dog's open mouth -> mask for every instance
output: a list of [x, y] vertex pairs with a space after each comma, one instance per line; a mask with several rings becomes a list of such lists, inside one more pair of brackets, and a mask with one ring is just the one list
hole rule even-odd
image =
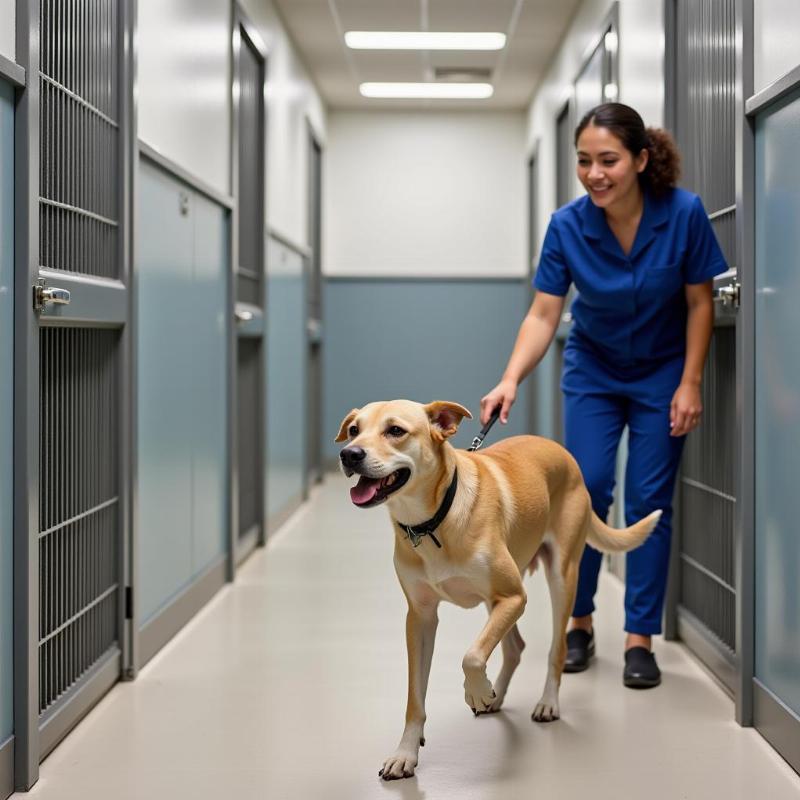
[[403, 486], [408, 480], [411, 474], [410, 469], [402, 468], [382, 478], [372, 478], [362, 475], [357, 484], [350, 489], [351, 500], [357, 507], [370, 507], [381, 503], [391, 494]]

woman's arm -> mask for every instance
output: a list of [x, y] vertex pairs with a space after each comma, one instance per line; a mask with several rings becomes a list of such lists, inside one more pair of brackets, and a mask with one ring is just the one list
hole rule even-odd
[[533, 302], [520, 327], [516, 342], [500, 383], [481, 400], [481, 422], [485, 425], [496, 406], [501, 405], [500, 421], [505, 424], [508, 418], [508, 413], [515, 400], [518, 385], [535, 367], [544, 356], [556, 332], [564, 305], [564, 297], [537, 291]]
[[703, 411], [700, 387], [705, 363], [713, 330], [714, 312], [711, 280], [701, 284], [688, 284], [684, 287], [688, 307], [686, 357], [681, 382], [673, 397], [670, 412], [671, 436], [681, 436], [687, 434], [698, 425]]

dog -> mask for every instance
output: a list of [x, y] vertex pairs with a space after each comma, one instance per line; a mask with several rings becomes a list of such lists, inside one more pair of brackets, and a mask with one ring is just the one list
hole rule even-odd
[[[385, 760], [379, 774], [385, 781], [413, 776], [420, 746], [424, 744], [425, 698], [438, 620], [437, 608], [442, 599], [468, 609], [484, 602], [489, 612], [489, 620], [463, 658], [465, 701], [476, 716], [500, 710], [524, 645], [516, 623], [527, 604], [522, 575], [542, 561], [551, 598], [553, 634], [543, 695], [532, 712], [532, 720], [545, 723], [559, 718], [558, 692], [566, 653], [566, 627], [574, 602], [579, 565], [585, 542], [604, 552], [626, 552], [641, 544], [659, 521], [661, 510], [622, 530], [612, 529], [595, 515], [579, 468], [573, 457], [558, 443], [536, 436], [513, 436], [479, 452], [458, 451], [447, 441], [470, 412], [458, 403], [437, 401], [425, 405], [405, 400], [371, 403], [345, 415], [335, 442], [349, 442], [340, 452], [341, 467], [346, 476], [359, 475], [358, 483], [350, 489], [352, 503], [363, 509], [386, 503], [394, 529], [394, 567], [408, 604], [406, 631], [409, 674], [405, 728], [396, 751]], [[487, 659], [499, 643], [502, 649], [503, 663], [493, 686], [486, 674]]]

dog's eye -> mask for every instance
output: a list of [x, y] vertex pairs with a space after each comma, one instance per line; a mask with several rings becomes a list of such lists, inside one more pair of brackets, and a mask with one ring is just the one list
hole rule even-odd
[[407, 432], [398, 426], [394, 425], [389, 428], [387, 432], [390, 436], [397, 437], [403, 436]]
[[348, 435], [352, 437], [354, 437], [358, 435], [358, 427], [355, 425], [353, 425], [349, 427], [348, 431]]

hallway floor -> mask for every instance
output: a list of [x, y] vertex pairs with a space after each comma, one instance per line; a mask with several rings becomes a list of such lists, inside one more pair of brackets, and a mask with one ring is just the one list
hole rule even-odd
[[[657, 641], [656, 650], [664, 675], [662, 687], [639, 693], [622, 687], [622, 587], [604, 573], [599, 594], [598, 657], [588, 673], [563, 676], [560, 721], [544, 726], [529, 719], [544, 682], [550, 623], [549, 600], [541, 573], [526, 581], [530, 599], [519, 629], [528, 644], [501, 713], [475, 719], [463, 700], [461, 658], [485, 618], [484, 609], [463, 610], [443, 604], [428, 696], [427, 746], [420, 751], [420, 765], [413, 779], [384, 783], [376, 776], [384, 758], [393, 752], [403, 728], [406, 685], [404, 630], [405, 602], [392, 568], [392, 534], [385, 509], [362, 511], [350, 506], [347, 480], [332, 475], [268, 545], [247, 561], [233, 586], [226, 587], [131, 683], [117, 685], [42, 765], [40, 781], [29, 794], [13, 796], [35, 800], [206, 800], [222, 798], [241, 800], [356, 800], [391, 797], [436, 800], [519, 800], [523, 797], [673, 800], [680, 798], [800, 798], [800, 779], [755, 731], [735, 725], [733, 703], [679, 645]], [[490, 677], [497, 673], [499, 651], [491, 660]]]

